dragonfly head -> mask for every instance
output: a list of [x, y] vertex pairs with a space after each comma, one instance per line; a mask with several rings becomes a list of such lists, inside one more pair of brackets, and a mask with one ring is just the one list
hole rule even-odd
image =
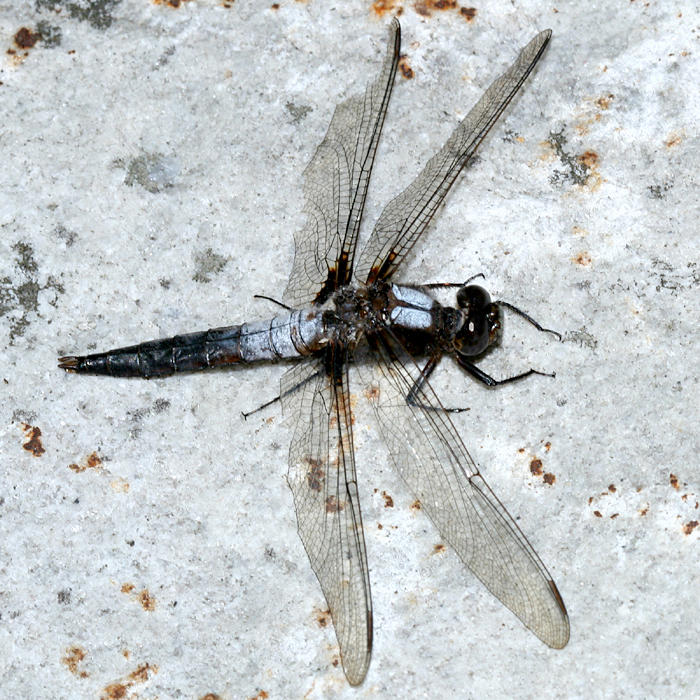
[[491, 301], [490, 294], [479, 285], [465, 285], [457, 291], [457, 305], [462, 311], [464, 321], [454, 340], [455, 351], [464, 356], [475, 356], [481, 354], [491, 345], [499, 341], [502, 324], [502, 313], [498, 304]]

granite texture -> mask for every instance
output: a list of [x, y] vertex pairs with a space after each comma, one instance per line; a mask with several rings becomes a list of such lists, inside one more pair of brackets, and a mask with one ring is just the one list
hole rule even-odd
[[[697, 689], [699, 596], [698, 339], [698, 14], [695, 3], [482, 2], [475, 8], [434, 9], [431, 3], [201, 1], [40, 0], [0, 3], [0, 232], [0, 695], [18, 698], [573, 698], [687, 698]], [[71, 376], [56, 369], [56, 357], [273, 315], [274, 307], [252, 295], [280, 296], [291, 268], [294, 232], [301, 224], [301, 173], [323, 135], [336, 102], [360, 90], [378, 69], [385, 44], [384, 23], [401, 8], [404, 60], [389, 110], [365, 213], [365, 237], [383, 205], [410, 181], [488, 85], [536, 31], [551, 26], [553, 42], [523, 91], [482, 145], [479, 159], [463, 174], [399, 278], [410, 283], [460, 279], [482, 271], [494, 297], [510, 300], [565, 336], [561, 344], [510, 316], [502, 347], [484, 359], [483, 368], [500, 377], [532, 366], [557, 373], [488, 392], [446, 361], [434, 381], [445, 403], [472, 408], [454, 420], [489, 482], [524, 530], [556, 579], [571, 616], [572, 640], [562, 652], [545, 648], [469, 574], [420, 512], [388, 462], [358, 384], [353, 385], [358, 468], [375, 612], [374, 656], [364, 685], [352, 690], [344, 679], [322, 595], [297, 535], [293, 503], [285, 478], [289, 432], [275, 406], [244, 421], [240, 414], [275, 396], [283, 367], [263, 366], [147, 381]]]

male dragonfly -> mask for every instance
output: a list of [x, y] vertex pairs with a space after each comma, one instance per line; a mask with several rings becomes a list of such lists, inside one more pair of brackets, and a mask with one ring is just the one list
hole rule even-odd
[[[401, 27], [396, 19], [390, 24], [388, 48], [379, 76], [360, 94], [337, 105], [326, 135], [304, 173], [306, 225], [295, 235], [295, 256], [284, 298], [285, 311], [271, 319], [172, 337], [90, 355], [61, 357], [59, 367], [77, 373], [149, 378], [237, 363], [304, 359], [282, 375], [280, 395], [284, 410], [294, 422], [287, 477], [295, 502], [299, 533], [331, 612], [346, 678], [353, 686], [363, 682], [370, 662], [373, 618], [368, 567], [357, 484], [347, 368], [362, 345], [369, 351], [374, 373], [368, 393], [395, 466], [439, 532], [481, 582], [543, 642], [553, 648], [564, 648], [570, 636], [566, 609], [552, 577], [511, 516], [486, 483], [428, 380], [442, 356], [449, 353], [472, 376], [490, 385], [500, 384], [471, 362], [499, 339], [504, 302], [492, 302], [486, 290], [474, 284], [457, 285], [456, 307], [443, 306], [434, 297], [430, 287], [392, 283], [392, 277], [425, 230], [457, 176], [542, 56], [552, 32], [542, 31], [530, 41], [507, 71], [495, 80], [412, 184], [387, 204], [359, 258], [355, 254], [370, 175], [399, 60]], [[358, 370], [367, 371], [367, 363], [357, 361]]]

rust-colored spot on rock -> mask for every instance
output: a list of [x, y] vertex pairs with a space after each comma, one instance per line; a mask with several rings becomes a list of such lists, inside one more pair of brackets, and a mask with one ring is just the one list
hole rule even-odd
[[640, 516], [645, 516], [648, 512], [649, 508], [650, 507], [646, 506], [638, 511]]
[[414, 76], [414, 71], [410, 66], [407, 59], [406, 55], [401, 55], [398, 64], [398, 68], [404, 78], [411, 80]]
[[127, 695], [128, 691], [135, 685], [145, 683], [149, 678], [149, 674], [154, 674], [158, 672], [158, 666], [146, 663], [139, 666], [132, 672], [124, 678], [109, 684], [103, 689], [100, 695], [100, 700], [121, 700], [128, 697], [137, 697], [133, 694]]
[[551, 485], [555, 483], [556, 479], [555, 475], [552, 473], [545, 473], [543, 476], [543, 480], [546, 484]]
[[[269, 698], [269, 694], [265, 691], [264, 690], [260, 690], [256, 695], [251, 697], [249, 700], [266, 700]], [[337, 666], [337, 661], [333, 663]]]
[[611, 493], [615, 493], [617, 490], [617, 489], [614, 484], [610, 484], [608, 487], [608, 491]]
[[615, 518], [619, 517], [619, 513], [615, 513], [610, 516], [610, 519], [617, 519]]
[[676, 146], [680, 144], [682, 140], [682, 137], [680, 133], [673, 133], [664, 143], [666, 147], [671, 148]]
[[20, 49], [28, 49], [33, 47], [41, 38], [41, 34], [37, 32], [32, 32], [28, 27], [23, 27], [18, 30], [14, 36], [14, 42]]
[[535, 476], [540, 476], [543, 472], [542, 465], [542, 461], [536, 458], [533, 458], [530, 463], [530, 469], [531, 473]]
[[74, 463], [68, 465], [70, 469], [77, 473], [81, 473], [89, 469], [94, 469], [100, 467], [102, 464], [102, 460], [96, 452], [93, 452], [83, 461], [78, 464]]
[[325, 509], [327, 513], [335, 513], [343, 510], [345, 505], [344, 502], [339, 502], [334, 495], [326, 497], [325, 505]]
[[672, 473], [670, 473], [669, 480], [672, 487], [677, 490], [679, 489], [678, 477]]
[[197, 700], [223, 700], [222, 696], [218, 694], [214, 693], [208, 693], [203, 696], [202, 696]]
[[331, 621], [330, 609], [322, 610], [316, 609], [315, 613], [317, 622], [320, 627], [324, 628], [328, 626]]
[[685, 535], [690, 535], [694, 530], [694, 529], [698, 527], [699, 523], [697, 520], [692, 520], [694, 521], [690, 521], [683, 526], [683, 531]]
[[110, 482], [110, 486], [115, 492], [120, 493], [127, 493], [130, 487], [129, 482], [122, 478], [118, 478]]
[[22, 423], [22, 428], [27, 440], [23, 445], [24, 449], [32, 453], [36, 457], [42, 456], [45, 452], [41, 440], [41, 431], [38, 427], [30, 425], [26, 423]]
[[393, 499], [386, 491], [382, 491], [382, 495], [384, 499], [384, 505], [386, 508], [390, 508], [394, 507], [394, 504]]
[[572, 261], [579, 265], [583, 266], [587, 266], [591, 264], [592, 259], [589, 253], [585, 251], [582, 251], [572, 258]]
[[376, 15], [380, 17], [386, 14], [393, 12], [397, 4], [396, 0], [377, 0], [371, 4], [372, 10]]
[[461, 7], [459, 11], [462, 16], [470, 23], [475, 17], [477, 13], [477, 9], [473, 7]]
[[410, 508], [413, 510], [417, 511], [421, 509], [421, 504], [420, 500], [417, 499], [411, 504]]
[[135, 588], [134, 584], [130, 583], [124, 583], [121, 587], [121, 592], [126, 594], [131, 593], [134, 589]]
[[147, 589], [143, 589], [138, 595], [139, 601], [144, 610], [149, 611], [149, 612], [154, 610], [156, 606], [156, 602], [155, 598], [151, 595]]
[[551, 448], [551, 441], [550, 443], [549, 441], [545, 443], [544, 447], [547, 452], [549, 452]]
[[439, 554], [443, 553], [446, 549], [445, 545], [441, 543], [434, 545], [433, 552], [433, 554]]
[[580, 154], [579, 159], [583, 165], [590, 169], [594, 168], [598, 164], [599, 156], [593, 151], [586, 151], [581, 155]]
[[190, 0], [153, 0], [153, 4], [159, 5], [163, 5], [168, 6], [172, 8], [177, 9], [183, 5], [184, 3]]
[[598, 98], [595, 103], [600, 109], [605, 110], [609, 109], [611, 102], [614, 98], [614, 94], [607, 94], [609, 95]]
[[322, 465], [321, 461], [313, 458], [308, 458], [307, 461], [309, 468], [307, 475], [307, 483], [310, 489], [317, 492], [320, 492], [324, 481], [325, 473], [321, 467]]
[[80, 669], [79, 665], [86, 656], [86, 652], [78, 646], [71, 646], [66, 649], [66, 654], [62, 659], [62, 663], [66, 665], [71, 673], [81, 678], [85, 678], [89, 676], [88, 672]]
[[274, 3], [271, 5], [271, 9], [274, 10], [279, 10], [280, 6], [279, 3]]
[[596, 509], [593, 513], [596, 517], [601, 518], [603, 517], [601, 513], [597, 510]]

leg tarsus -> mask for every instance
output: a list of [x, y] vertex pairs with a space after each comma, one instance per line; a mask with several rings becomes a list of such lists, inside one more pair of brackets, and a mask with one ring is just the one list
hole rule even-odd
[[544, 376], [554, 378], [556, 373], [547, 373], [536, 370], [532, 368], [526, 371], [513, 376], [498, 380], [489, 375], [476, 365], [460, 355], [456, 355], [457, 363], [473, 377], [487, 386], [493, 387], [518, 381], [532, 375]]

